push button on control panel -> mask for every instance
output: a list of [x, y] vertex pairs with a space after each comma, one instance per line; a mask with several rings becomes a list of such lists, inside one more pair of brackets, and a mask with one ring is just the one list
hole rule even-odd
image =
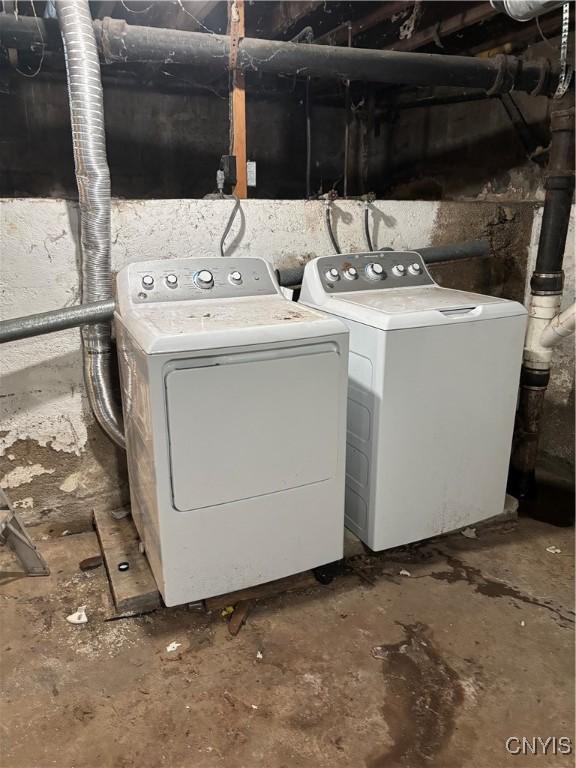
[[168, 274], [165, 278], [166, 285], [171, 288], [176, 288], [178, 284], [178, 279], [177, 275], [173, 274]]
[[340, 279], [340, 275], [338, 270], [335, 268], [330, 268], [326, 273], [326, 279], [331, 282], [336, 282]]
[[212, 288], [214, 284], [214, 280], [212, 272], [204, 269], [197, 272], [194, 278], [194, 281], [197, 286], [202, 289], [208, 289]]
[[365, 271], [368, 278], [372, 280], [379, 280], [383, 279], [384, 275], [384, 269], [383, 265], [377, 262], [373, 262], [366, 265]]
[[232, 284], [237, 285], [243, 284], [242, 283], [242, 275], [239, 271], [235, 270], [229, 274], [229, 280]]
[[154, 277], [151, 275], [145, 275], [142, 277], [141, 284], [142, 282], [142, 287], [148, 290], [152, 289], [154, 286]]

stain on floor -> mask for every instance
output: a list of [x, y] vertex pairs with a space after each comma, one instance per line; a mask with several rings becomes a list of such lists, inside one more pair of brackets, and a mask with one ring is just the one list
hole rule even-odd
[[[7, 551], [1, 551], [0, 692], [2, 699], [1, 768], [212, 768], [495, 768], [525, 764], [568, 768], [574, 760], [570, 756], [520, 758], [506, 753], [505, 742], [509, 736], [571, 736], [574, 717], [573, 591], [573, 530], [522, 519], [517, 523], [478, 528], [477, 540], [457, 534], [377, 555], [359, 554], [349, 559], [345, 573], [330, 584], [258, 601], [237, 637], [231, 638], [220, 612], [208, 614], [185, 607], [161, 610], [137, 618], [112, 620], [104, 568], [82, 571], [79, 562], [98, 553], [97, 539], [92, 532], [52, 538], [40, 527], [31, 529], [53, 572], [46, 578], [25, 579]], [[80, 605], [87, 605], [88, 624], [70, 625], [65, 618]]]
[[[384, 753], [366, 761], [367, 768], [422, 768], [433, 764], [449, 744], [454, 728], [458, 707], [463, 703], [463, 691], [457, 674], [446, 662], [434, 645], [429, 627], [419, 623], [411, 625], [402, 625], [406, 637], [397, 643], [375, 647], [372, 652], [373, 657], [383, 659], [383, 688], [386, 692], [383, 717], [390, 730], [394, 745]], [[449, 768], [449, 763], [443, 760], [444, 768]]]

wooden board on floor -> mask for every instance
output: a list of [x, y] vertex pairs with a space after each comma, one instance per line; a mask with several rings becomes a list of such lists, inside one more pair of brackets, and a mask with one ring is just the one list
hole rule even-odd
[[312, 571], [308, 571], [297, 574], [249, 588], [205, 599], [206, 610], [218, 610], [235, 605], [242, 601], [261, 599], [296, 590], [320, 586]]
[[[146, 557], [139, 550], [139, 537], [130, 515], [117, 521], [106, 511], [94, 512], [94, 521], [108, 575], [111, 590], [117, 611], [121, 613], [139, 613], [151, 611], [161, 607], [162, 601]], [[130, 565], [127, 571], [119, 571], [118, 564], [126, 561]]]

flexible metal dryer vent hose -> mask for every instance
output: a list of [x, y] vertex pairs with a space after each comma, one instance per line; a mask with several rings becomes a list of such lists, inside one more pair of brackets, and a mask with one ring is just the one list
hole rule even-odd
[[[102, 87], [99, 58], [88, 0], [57, 0], [56, 6], [65, 52], [76, 176], [79, 193], [81, 221], [81, 240], [82, 302], [87, 303], [102, 301], [112, 298], [110, 210], [111, 206], [110, 177], [106, 154]], [[85, 384], [90, 404], [96, 419], [111, 439], [121, 447], [125, 447], [120, 408], [113, 395], [112, 374], [116, 367], [109, 323], [100, 323], [82, 327]]]

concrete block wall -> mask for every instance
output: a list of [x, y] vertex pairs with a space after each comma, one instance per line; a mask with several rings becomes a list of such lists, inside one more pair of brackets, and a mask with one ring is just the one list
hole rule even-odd
[[[50, 520], [56, 530], [82, 530], [88, 526], [94, 508], [114, 509], [128, 502], [125, 460], [122, 452], [113, 447], [93, 420], [85, 398], [78, 329], [4, 345], [0, 351], [2, 390], [0, 400], [0, 482], [30, 525]], [[532, 204], [448, 203], [417, 201], [380, 201], [373, 207], [374, 243], [399, 248], [421, 247], [488, 236], [492, 244], [495, 257], [436, 266], [433, 274], [441, 284], [524, 300], [527, 261], [533, 257], [537, 223]], [[4, 319], [75, 304], [79, 301], [79, 217], [76, 203], [53, 199], [9, 199], [0, 201], [2, 256], [1, 312]], [[113, 201], [112, 230], [112, 258], [114, 270], [132, 261], [181, 256], [218, 255], [219, 240], [232, 207], [231, 201], [181, 200]], [[293, 265], [332, 251], [324, 223], [324, 204], [320, 202], [245, 200], [227, 242], [228, 255], [264, 257], [278, 267]], [[334, 209], [334, 226], [342, 251], [365, 251], [362, 204], [338, 201]], [[567, 374], [557, 374], [556, 397], [566, 399]], [[551, 433], [546, 448], [564, 455]], [[564, 349], [561, 365], [568, 366], [570, 354]]]

